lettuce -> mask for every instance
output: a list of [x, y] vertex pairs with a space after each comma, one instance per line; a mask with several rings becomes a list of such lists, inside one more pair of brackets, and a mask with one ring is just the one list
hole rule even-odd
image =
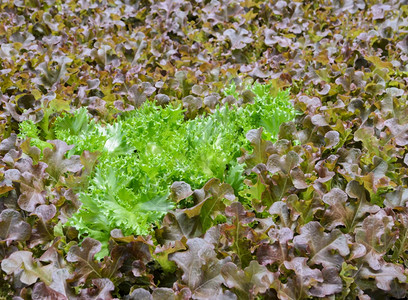
[[[194, 188], [199, 188], [210, 179], [215, 177], [231, 185], [237, 195], [243, 186], [243, 166], [237, 162], [242, 147], [250, 147], [244, 135], [249, 129], [264, 127], [265, 134], [271, 140], [276, 139], [280, 124], [294, 118], [295, 114], [288, 98], [288, 92], [279, 92], [275, 98], [270, 96], [270, 86], [255, 85], [251, 87], [256, 96], [255, 101], [241, 107], [220, 107], [212, 114], [185, 121], [182, 108], [170, 106], [163, 108], [147, 102], [139, 109], [122, 115], [112, 124], [99, 124], [90, 119], [85, 108], [58, 118], [53, 126], [54, 133], [57, 138], [75, 146], [68, 155], [80, 154], [86, 150], [100, 153], [97, 166], [89, 178], [89, 184], [80, 194], [81, 208], [66, 224], [76, 227], [81, 235], [94, 238], [102, 242], [103, 246], [98, 258], [108, 254], [107, 247], [111, 229], [120, 228], [125, 235], [141, 235], [148, 234], [154, 226], [158, 224], [163, 216], [177, 205], [168, 200], [170, 185], [176, 181], [185, 181]], [[21, 136], [27, 135], [35, 138], [37, 131], [23, 122], [20, 126]], [[31, 130], [24, 133], [25, 127]]]

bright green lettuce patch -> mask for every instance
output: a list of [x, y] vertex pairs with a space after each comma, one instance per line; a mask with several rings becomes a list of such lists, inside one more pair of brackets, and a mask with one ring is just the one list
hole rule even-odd
[[[232, 185], [236, 193], [242, 188], [243, 182], [242, 172], [244, 167], [238, 164], [237, 159], [241, 154], [241, 148], [249, 145], [244, 134], [251, 129], [263, 127], [265, 134], [271, 140], [276, 139], [279, 127], [283, 122], [293, 120], [295, 116], [295, 111], [289, 101], [289, 92], [279, 92], [275, 98], [270, 96], [270, 86], [257, 84], [251, 88], [256, 96], [253, 102], [238, 108], [220, 107], [213, 114], [185, 122], [182, 108], [169, 106], [163, 108], [148, 102], [139, 109], [122, 116], [113, 124], [104, 126], [89, 119], [86, 109], [81, 109], [74, 113], [58, 118], [53, 127], [56, 138], [77, 146], [70, 151], [69, 155], [80, 154], [84, 151], [99, 152], [98, 164], [92, 175], [87, 189], [80, 193], [81, 208], [69, 221], [69, 225], [75, 226], [82, 235], [87, 235], [103, 242], [104, 247], [99, 256], [107, 254], [107, 243], [112, 229], [120, 228], [125, 235], [136, 234], [148, 234], [155, 223], [159, 222], [162, 216], [176, 205], [168, 200], [170, 185], [176, 181], [185, 181], [194, 188], [198, 188], [211, 178], [215, 177]], [[31, 137], [36, 146], [47, 147], [47, 143], [40, 140], [34, 124], [23, 122], [20, 126], [20, 136]]]

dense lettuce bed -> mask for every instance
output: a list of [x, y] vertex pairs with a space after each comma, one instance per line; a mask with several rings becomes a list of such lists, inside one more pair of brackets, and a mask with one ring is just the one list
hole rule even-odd
[[219, 1], [49, 0], [43, 1], [13, 0], [0, 3], [0, 241], [0, 296], [9, 299], [291, 299], [405, 299], [408, 279], [407, 115], [408, 7], [404, 1]]

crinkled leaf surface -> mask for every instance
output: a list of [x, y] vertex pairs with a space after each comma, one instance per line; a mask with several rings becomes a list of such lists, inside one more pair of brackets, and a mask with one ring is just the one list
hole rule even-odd
[[101, 268], [99, 264], [95, 259], [95, 254], [99, 252], [101, 248], [101, 243], [97, 241], [90, 238], [85, 238], [81, 245], [81, 246], [76, 245], [71, 247], [68, 253], [66, 261], [76, 263], [76, 270], [75, 277], [81, 282], [85, 281], [89, 277], [95, 278], [101, 277]]
[[2, 270], [8, 274], [14, 273], [16, 275], [21, 272], [20, 282], [30, 285], [34, 283], [39, 279], [47, 284], [51, 283], [51, 275], [55, 268], [52, 264], [50, 264], [43, 266], [40, 262], [36, 260], [32, 257], [32, 253], [28, 251], [18, 251], [13, 253], [7, 258], [3, 260], [1, 264]]
[[208, 243], [203, 239], [198, 238], [188, 239], [187, 243], [188, 251], [174, 253], [169, 256], [169, 260], [174, 261], [183, 271], [182, 281], [188, 286], [193, 293], [193, 297], [196, 299], [205, 299], [211, 296], [216, 296], [221, 293], [221, 285], [223, 282], [223, 278], [221, 274], [221, 268], [228, 259], [220, 260], [217, 257], [212, 245]]
[[24, 221], [21, 215], [18, 211], [11, 209], [6, 209], [1, 212], [0, 217], [0, 237], [2, 241], [6, 241], [6, 245], [10, 245], [12, 241], [24, 241], [29, 239], [31, 234], [31, 227], [28, 223]]

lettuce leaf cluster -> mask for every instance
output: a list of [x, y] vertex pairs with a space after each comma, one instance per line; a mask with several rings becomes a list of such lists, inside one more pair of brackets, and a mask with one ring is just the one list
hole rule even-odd
[[[137, 234], [142, 235], [148, 234], [166, 213], [177, 205], [169, 200], [169, 188], [173, 182], [184, 181], [194, 188], [198, 188], [211, 178], [216, 178], [231, 185], [237, 193], [243, 188], [243, 166], [236, 161], [242, 153], [240, 148], [249, 146], [244, 134], [251, 129], [265, 126], [265, 134], [272, 139], [276, 138], [280, 124], [295, 117], [294, 107], [290, 104], [288, 92], [279, 92], [275, 98], [270, 96], [271, 86], [256, 84], [251, 87], [255, 96], [253, 102], [239, 108], [226, 106], [216, 109], [213, 114], [186, 121], [181, 107], [169, 105], [164, 108], [148, 102], [139, 109], [120, 116], [113, 124], [101, 125], [90, 118], [85, 108], [58, 118], [53, 126], [56, 138], [76, 146], [69, 151], [68, 156], [82, 154], [85, 150], [99, 153], [98, 159], [99, 163], [89, 179], [88, 187], [81, 192], [80, 199], [82, 207], [67, 223], [77, 228], [81, 234], [102, 241], [104, 246], [101, 255], [107, 254], [107, 243], [112, 229], [120, 228], [125, 235]], [[47, 147], [47, 144], [39, 139], [37, 131], [23, 121], [20, 135], [32, 138], [36, 145]]]

